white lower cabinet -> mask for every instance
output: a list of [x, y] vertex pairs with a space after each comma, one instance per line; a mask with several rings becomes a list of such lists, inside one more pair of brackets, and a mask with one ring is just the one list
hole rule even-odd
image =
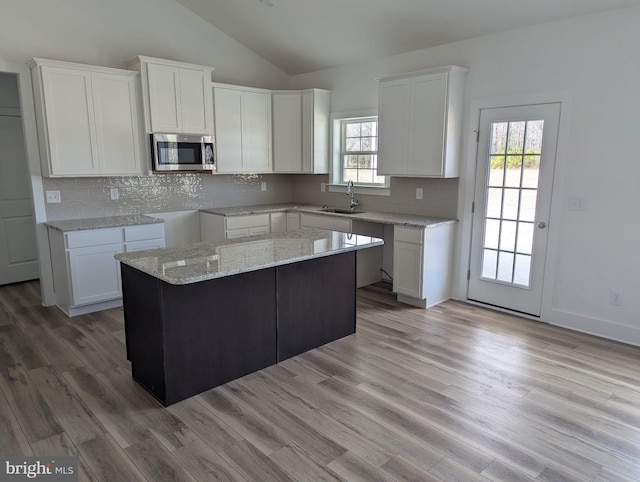
[[164, 247], [164, 228], [162, 223], [154, 224], [64, 232], [50, 228], [49, 233], [52, 257], [56, 303], [67, 315], [74, 316], [120, 306], [122, 302], [122, 294], [119, 263], [114, 259], [115, 254]]
[[452, 246], [455, 225], [451, 223], [425, 228], [414, 228], [399, 226], [394, 226], [393, 273], [393, 288], [398, 296], [398, 301], [421, 307], [430, 307], [450, 298]]
[[[218, 214], [204, 212], [200, 212], [201, 241], [215, 241], [267, 234], [271, 232], [272, 223], [271, 218], [272, 214], [267, 213], [263, 214], [256, 214], [232, 216], [226, 216]], [[284, 214], [282, 213], [273, 213], [276, 214]]]

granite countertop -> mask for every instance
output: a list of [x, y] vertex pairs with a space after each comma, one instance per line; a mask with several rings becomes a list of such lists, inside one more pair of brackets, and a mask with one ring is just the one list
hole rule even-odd
[[291, 203], [282, 203], [278, 204], [260, 205], [222, 208], [199, 209], [202, 212], [226, 216], [232, 216], [269, 213], [278, 212], [301, 212], [326, 216], [345, 218], [376, 223], [397, 225], [413, 227], [433, 227], [444, 224], [457, 223], [457, 219], [450, 219], [407, 214], [373, 211], [369, 211], [365, 210], [361, 213], [351, 214], [331, 213], [322, 211], [323, 207], [315, 205], [310, 205]]
[[83, 230], [100, 229], [104, 228], [121, 227], [136, 225], [164, 223], [164, 219], [154, 217], [145, 215], [123, 215], [116, 216], [67, 220], [48, 222], [44, 223], [49, 227], [64, 232]]
[[175, 247], [117, 254], [116, 259], [123, 263], [168, 283], [176, 285], [183, 285], [286, 264], [382, 245], [385, 241], [374, 237], [317, 229], [305, 229], [294, 232], [279, 233], [215, 242], [203, 242]]

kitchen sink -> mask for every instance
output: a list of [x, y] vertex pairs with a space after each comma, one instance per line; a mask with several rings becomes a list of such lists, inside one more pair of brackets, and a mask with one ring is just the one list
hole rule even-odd
[[349, 209], [331, 208], [324, 208], [320, 211], [331, 213], [346, 214], [361, 214], [365, 212], [366, 211], [360, 210]]

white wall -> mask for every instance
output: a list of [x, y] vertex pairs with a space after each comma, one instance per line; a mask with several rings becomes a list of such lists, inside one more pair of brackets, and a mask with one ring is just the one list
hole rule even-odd
[[268, 88], [281, 88], [287, 77], [284, 73], [178, 3], [173, 0], [19, 0], [0, 0], [0, 58], [6, 62], [25, 63], [34, 57], [38, 57], [120, 68], [124, 68], [123, 60], [138, 55], [146, 55], [215, 67], [214, 80]]
[[[640, 255], [638, 249], [640, 234], [637, 209], [640, 204], [640, 161], [637, 144], [640, 127], [640, 8], [632, 8], [528, 28], [391, 57], [376, 61], [292, 77], [292, 87], [312, 86], [332, 89], [332, 112], [377, 108], [377, 87], [375, 79], [386, 75], [451, 64], [469, 67], [465, 94], [466, 122], [458, 212], [460, 220], [458, 241], [455, 292], [459, 298], [465, 299], [470, 225], [470, 211], [476, 146], [467, 134], [475, 127], [470, 121], [472, 102], [495, 98], [543, 96], [569, 99], [571, 110], [568, 128], [561, 139], [554, 190], [547, 271], [554, 276], [546, 281], [542, 317], [545, 321], [640, 345]], [[573, 196], [585, 199], [585, 211], [568, 211], [568, 199]], [[623, 306], [611, 306], [609, 298], [612, 289], [622, 292]]]

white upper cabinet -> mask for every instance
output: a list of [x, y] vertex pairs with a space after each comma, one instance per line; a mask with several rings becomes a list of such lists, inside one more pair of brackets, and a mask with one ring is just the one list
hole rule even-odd
[[257, 89], [214, 83], [213, 92], [214, 103], [216, 148], [218, 173], [257, 173], [272, 172], [272, 155], [271, 94], [268, 90]]
[[274, 163], [274, 172], [283, 173], [307, 173], [320, 174], [329, 172], [329, 135], [330, 91], [318, 89], [311, 89], [302, 91], [273, 91], [273, 121], [274, 139], [273, 143]]
[[213, 135], [213, 118], [211, 94], [211, 73], [214, 69], [210, 67], [196, 65], [142, 56], [137, 56], [125, 62], [128, 67], [141, 72], [143, 102], [145, 114], [145, 129], [147, 133], [175, 133]]
[[383, 175], [423, 177], [457, 177], [459, 173], [459, 164], [464, 84], [464, 79], [468, 70], [462, 67], [450, 66], [379, 79], [379, 140], [378, 173]]
[[141, 163], [142, 151], [138, 103], [137, 74], [130, 71], [39, 59], [34, 59], [31, 64], [44, 177], [116, 175], [138, 175], [142, 173]]

